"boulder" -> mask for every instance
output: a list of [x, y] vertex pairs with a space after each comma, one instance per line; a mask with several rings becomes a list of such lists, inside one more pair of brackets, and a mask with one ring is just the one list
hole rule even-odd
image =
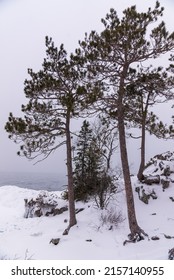
[[151, 240], [155, 241], [161, 239], [157, 236], [153, 236], [152, 235]]
[[169, 161], [173, 160], [174, 154], [174, 152], [167, 151], [167, 152], [160, 154], [157, 155], [153, 158], [157, 158], [156, 159], [164, 161], [169, 160]]
[[163, 191], [168, 188], [170, 184], [170, 180], [168, 179], [161, 179], [161, 182]]
[[143, 186], [139, 187], [136, 187], [135, 190], [138, 194], [140, 200], [146, 204], [148, 204], [150, 197], [153, 199], [157, 199], [157, 196], [154, 190], [150, 191], [151, 192], [146, 193], [143, 187]]
[[159, 163], [159, 167], [162, 172], [164, 170], [164, 166], [165, 166], [163, 161], [160, 161]]
[[157, 155], [150, 159], [150, 160], [146, 165], [143, 174], [145, 176], [150, 176], [150, 175], [154, 176], [158, 175], [168, 177], [172, 174], [170, 173], [174, 173], [174, 152], [169, 152], [168, 150], [168, 152]]
[[170, 167], [168, 164], [164, 169], [162, 176], [163, 175], [167, 177], [170, 176], [171, 172]]
[[173, 248], [169, 250], [168, 253], [168, 260], [174, 260], [174, 248]]
[[25, 210], [24, 217], [27, 218], [39, 217], [44, 216], [48, 216], [52, 215], [53, 216], [58, 215], [68, 210], [68, 207], [66, 205], [62, 207], [58, 206], [58, 205], [60, 201], [59, 197], [54, 193], [50, 193], [45, 191], [41, 191], [36, 197], [28, 199], [24, 199], [25, 205]]
[[68, 208], [69, 207], [65, 206], [60, 208], [55, 208], [53, 207], [50, 212], [47, 211], [45, 215], [47, 216], [51, 215], [56, 216], [54, 215], [59, 215], [68, 210]]
[[140, 200], [146, 204], [148, 204], [148, 202], [150, 198], [151, 197], [147, 194], [146, 194], [144, 189], [143, 188], [142, 193], [140, 199]]
[[144, 176], [143, 184], [144, 183], [148, 185], [156, 184], [160, 184], [160, 176], [159, 175], [155, 175], [155, 176], [150, 175], [148, 176]]
[[60, 241], [60, 238], [52, 238], [49, 243], [51, 243], [55, 245], [58, 245]]

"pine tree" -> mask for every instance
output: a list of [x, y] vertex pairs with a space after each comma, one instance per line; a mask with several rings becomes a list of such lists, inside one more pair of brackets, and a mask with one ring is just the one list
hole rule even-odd
[[25, 95], [28, 100], [28, 104], [22, 105], [21, 109], [25, 117], [14, 117], [11, 112], [5, 127], [6, 130], [9, 134], [10, 139], [18, 143], [23, 142], [17, 155], [22, 155], [30, 159], [35, 159], [41, 156], [41, 160], [46, 158], [59, 147], [66, 144], [67, 169], [69, 202], [69, 212], [70, 216], [68, 229], [66, 230], [66, 234], [72, 226], [76, 224], [73, 184], [72, 155], [71, 132], [70, 128], [71, 124], [71, 119], [78, 117], [83, 108], [83, 103], [87, 95], [87, 91], [83, 85], [82, 82], [84, 75], [77, 69], [77, 65], [73, 58], [69, 58], [62, 44], [59, 49], [55, 47], [52, 38], [46, 37], [46, 58], [45, 58], [42, 66], [42, 70], [36, 73], [31, 69], [27, 70], [30, 76], [30, 80], [25, 80], [25, 85], [24, 89]]
[[150, 109], [156, 105], [166, 102], [172, 99], [173, 97], [172, 91], [174, 82], [172, 76], [168, 74], [168, 72], [161, 67], [150, 69], [153, 67], [143, 69], [142, 67], [136, 74], [133, 82], [127, 86], [126, 90], [127, 94], [127, 107], [128, 105], [127, 114], [127, 118], [130, 124], [131, 119], [134, 127], [139, 127], [141, 131], [141, 136], [138, 138], [141, 138], [141, 159], [139, 168], [137, 176], [140, 181], [144, 180], [143, 179], [143, 173], [145, 166], [145, 153], [146, 131], [154, 135], [158, 138], [167, 138], [169, 135], [169, 127], [162, 122]]
[[132, 81], [132, 67], [151, 59], [155, 59], [168, 52], [174, 48], [174, 33], [170, 34], [166, 29], [165, 23], [158, 21], [163, 14], [164, 8], [160, 8], [160, 3], [157, 1], [154, 9], [149, 8], [147, 12], [138, 12], [135, 5], [124, 10], [122, 19], [119, 19], [116, 11], [112, 8], [110, 11], [102, 21], [104, 25], [104, 30], [99, 34], [93, 30], [88, 36], [86, 33], [84, 41], [80, 42], [80, 48], [76, 53], [80, 54], [86, 63], [86, 67], [88, 70], [88, 78], [90, 79], [103, 81], [109, 89], [105, 94], [103, 98], [103, 106], [107, 106], [107, 112], [110, 107], [113, 118], [115, 112], [115, 117], [118, 121], [118, 125], [120, 149], [121, 159], [125, 186], [129, 225], [131, 234], [129, 236], [131, 241], [140, 240], [145, 233], [138, 224], [135, 211], [134, 202], [130, 174], [126, 141], [125, 125], [126, 119], [126, 112], [127, 107], [125, 103], [126, 88]]
[[76, 148], [76, 155], [74, 158], [74, 166], [75, 164], [74, 173], [74, 181], [75, 195], [77, 200], [82, 200], [86, 201], [90, 195], [91, 196], [95, 192], [101, 164], [101, 155], [96, 143], [96, 141], [93, 135], [91, 127], [89, 122], [85, 120], [82, 125], [81, 129], [78, 136]]
[[74, 180], [75, 198], [78, 200], [82, 200], [86, 201], [89, 197], [94, 197], [96, 202], [97, 206], [103, 209], [106, 203], [106, 200], [109, 200], [109, 196], [116, 191], [115, 178], [112, 174], [111, 169], [111, 158], [113, 154], [117, 147], [115, 144], [116, 137], [116, 133], [112, 131], [106, 122], [101, 122], [101, 119], [91, 125], [88, 121], [84, 121], [78, 136], [76, 148], [76, 155], [74, 158]]

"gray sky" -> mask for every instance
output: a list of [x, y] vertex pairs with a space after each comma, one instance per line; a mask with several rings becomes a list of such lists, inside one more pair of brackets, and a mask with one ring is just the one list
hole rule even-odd
[[[148, 0], [144, 1], [136, 0], [5, 0], [0, 1], [0, 37], [1, 39], [0, 50], [0, 133], [1, 137], [0, 142], [0, 171], [35, 171], [64, 172], [65, 168], [65, 157], [63, 151], [58, 151], [48, 159], [39, 164], [33, 166], [33, 162], [27, 160], [16, 155], [18, 146], [8, 139], [8, 135], [4, 130], [4, 125], [8, 118], [9, 112], [13, 112], [15, 116], [20, 115], [21, 104], [27, 103], [23, 91], [23, 85], [24, 81], [27, 77], [27, 69], [31, 68], [35, 71], [39, 70], [45, 56], [45, 35], [53, 37], [54, 42], [58, 47], [62, 42], [68, 51], [73, 52], [78, 45], [78, 40], [84, 38], [84, 33], [93, 30], [101, 31], [102, 25], [99, 20], [104, 17], [111, 7], [115, 8], [119, 14], [127, 7], [136, 4], [138, 9], [142, 10], [150, 6], [154, 6], [155, 0]], [[147, 159], [155, 154], [172, 148], [172, 142], [162, 142], [152, 137], [148, 140], [147, 153]], [[168, 29], [172, 32], [173, 24], [173, 20], [174, 4], [173, 0], [161, 0], [161, 5], [165, 7], [165, 15], [163, 18], [167, 24]], [[133, 142], [134, 149], [131, 147], [130, 158], [130, 163], [135, 164], [136, 158], [139, 152], [136, 145]], [[167, 107], [164, 114], [164, 109], [159, 111], [168, 122], [172, 111]], [[153, 147], [151, 150], [151, 144], [153, 141]]]

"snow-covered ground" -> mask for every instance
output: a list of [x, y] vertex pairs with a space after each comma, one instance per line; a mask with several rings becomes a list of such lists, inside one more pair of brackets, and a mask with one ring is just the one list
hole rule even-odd
[[[86, 208], [77, 214], [77, 224], [70, 230], [68, 235], [61, 235], [68, 224], [65, 222], [68, 217], [68, 210], [59, 215], [46, 217], [45, 216], [30, 218], [24, 218], [24, 199], [34, 197], [40, 192], [14, 186], [5, 186], [0, 188], [0, 259], [33, 259], [37, 260], [50, 259], [67, 259], [71, 260], [76, 259], [87, 260], [96, 259], [100, 260], [129, 259], [140, 260], [144, 259], [148, 260], [151, 259], [166, 260], [168, 257], [168, 250], [174, 247], [174, 203], [170, 197], [174, 197], [174, 183], [170, 182], [170, 186], [164, 192], [161, 185], [154, 184], [150, 186], [144, 185], [146, 193], [150, 192], [154, 190], [157, 196], [157, 199], [150, 198], [149, 203], [146, 204], [139, 200], [135, 187], [141, 187], [136, 178], [132, 176], [133, 189], [138, 223], [150, 237], [142, 241], [135, 243], [130, 243], [123, 246], [125, 240], [129, 231], [124, 190], [117, 193], [108, 207], [108, 210], [103, 210], [98, 209], [93, 201], [91, 201], [85, 204], [81, 202], [76, 203], [76, 208]], [[116, 217], [121, 213], [121, 222], [111, 228], [111, 224], [104, 221], [108, 213], [116, 213]], [[53, 238], [60, 238], [59, 244], [55, 245], [49, 242]], [[65, 206], [67, 202], [60, 199], [61, 206]], [[153, 235], [159, 237], [159, 240], [152, 240]], [[59, 196], [61, 192], [53, 192]], [[150, 167], [152, 172], [152, 166]]]

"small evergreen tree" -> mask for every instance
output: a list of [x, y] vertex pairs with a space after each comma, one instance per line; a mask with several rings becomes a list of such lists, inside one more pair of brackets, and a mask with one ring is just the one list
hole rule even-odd
[[85, 120], [82, 126], [78, 136], [76, 151], [76, 155], [74, 158], [74, 166], [75, 164], [74, 173], [74, 182], [75, 196], [77, 200], [83, 200], [85, 201], [88, 197], [89, 196], [93, 194], [96, 187], [98, 175], [100, 167], [100, 163], [101, 159], [100, 153], [96, 145], [96, 143], [92, 133], [92, 130], [88, 121]]
[[74, 182], [75, 198], [78, 200], [82, 200], [86, 201], [90, 196], [94, 197], [97, 205], [98, 206], [103, 209], [108, 201], [108, 197], [110, 193], [115, 193], [116, 189], [115, 182], [115, 177], [111, 173], [110, 163], [112, 154], [114, 150], [114, 146], [113, 142], [115, 139], [115, 134], [111, 133], [106, 125], [106, 121], [104, 124], [98, 123], [98, 125], [95, 124], [92, 129], [89, 123], [85, 120], [79, 133], [77, 144], [76, 152], [76, 156], [74, 158], [74, 163], [75, 167], [74, 172]]

